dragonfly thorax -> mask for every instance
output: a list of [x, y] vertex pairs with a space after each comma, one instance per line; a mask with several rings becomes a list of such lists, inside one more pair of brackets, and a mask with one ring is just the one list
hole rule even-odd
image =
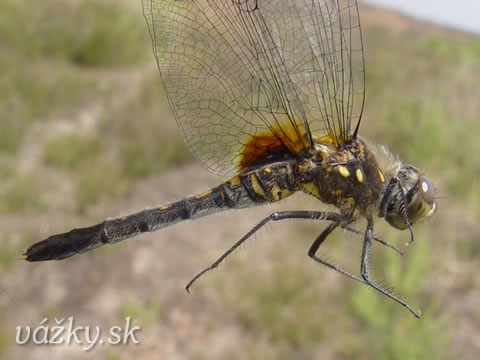
[[328, 141], [320, 141], [316, 142], [309, 156], [299, 166], [299, 171], [302, 179], [301, 190], [316, 197], [325, 203], [335, 205], [344, 214], [358, 213], [363, 216], [372, 215], [376, 213], [385, 188], [386, 178], [379, 166], [374, 155], [362, 140], [358, 139], [338, 146]]

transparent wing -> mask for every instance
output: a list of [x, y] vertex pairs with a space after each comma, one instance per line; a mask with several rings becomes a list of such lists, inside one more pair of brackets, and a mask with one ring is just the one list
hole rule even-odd
[[[241, 151], [255, 138], [273, 136], [294, 153], [311, 145], [312, 137], [328, 136], [338, 143], [351, 137], [351, 122], [360, 119], [363, 106], [364, 88], [363, 53], [356, 1], [352, 0], [256, 0], [142, 0], [144, 13], [151, 35], [155, 54], [171, 108], [191, 150], [204, 166], [216, 173], [230, 173], [238, 170]], [[259, 149], [258, 153], [265, 153], [264, 149]]]

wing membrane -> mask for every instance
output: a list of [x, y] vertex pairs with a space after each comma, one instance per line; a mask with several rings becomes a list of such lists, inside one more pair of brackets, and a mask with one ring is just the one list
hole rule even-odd
[[311, 136], [328, 136], [339, 143], [351, 137], [351, 120], [360, 118], [363, 105], [363, 56], [356, 2], [352, 0], [339, 1], [333, 0], [304, 1], [274, 0], [142, 0], [145, 17], [151, 34], [154, 51], [173, 112], [191, 150], [204, 166], [216, 173], [231, 173], [238, 169], [240, 152], [255, 136], [274, 136], [292, 152], [298, 152], [311, 144]]

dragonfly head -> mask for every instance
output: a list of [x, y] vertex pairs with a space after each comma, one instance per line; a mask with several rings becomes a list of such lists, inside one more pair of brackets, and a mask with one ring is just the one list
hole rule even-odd
[[433, 186], [426, 176], [422, 175], [417, 168], [407, 165], [402, 165], [396, 176], [392, 177], [385, 190], [380, 206], [380, 213], [390, 225], [398, 229], [403, 230], [433, 214], [436, 208], [435, 197], [435, 191]]

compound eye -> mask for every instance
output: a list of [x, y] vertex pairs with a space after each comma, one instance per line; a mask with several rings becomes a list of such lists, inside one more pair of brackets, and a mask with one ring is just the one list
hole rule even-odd
[[419, 191], [423, 200], [424, 201], [428, 204], [431, 205], [433, 204], [435, 199], [434, 200], [435, 195], [434, 188], [430, 181], [425, 176], [421, 176], [419, 179]]

